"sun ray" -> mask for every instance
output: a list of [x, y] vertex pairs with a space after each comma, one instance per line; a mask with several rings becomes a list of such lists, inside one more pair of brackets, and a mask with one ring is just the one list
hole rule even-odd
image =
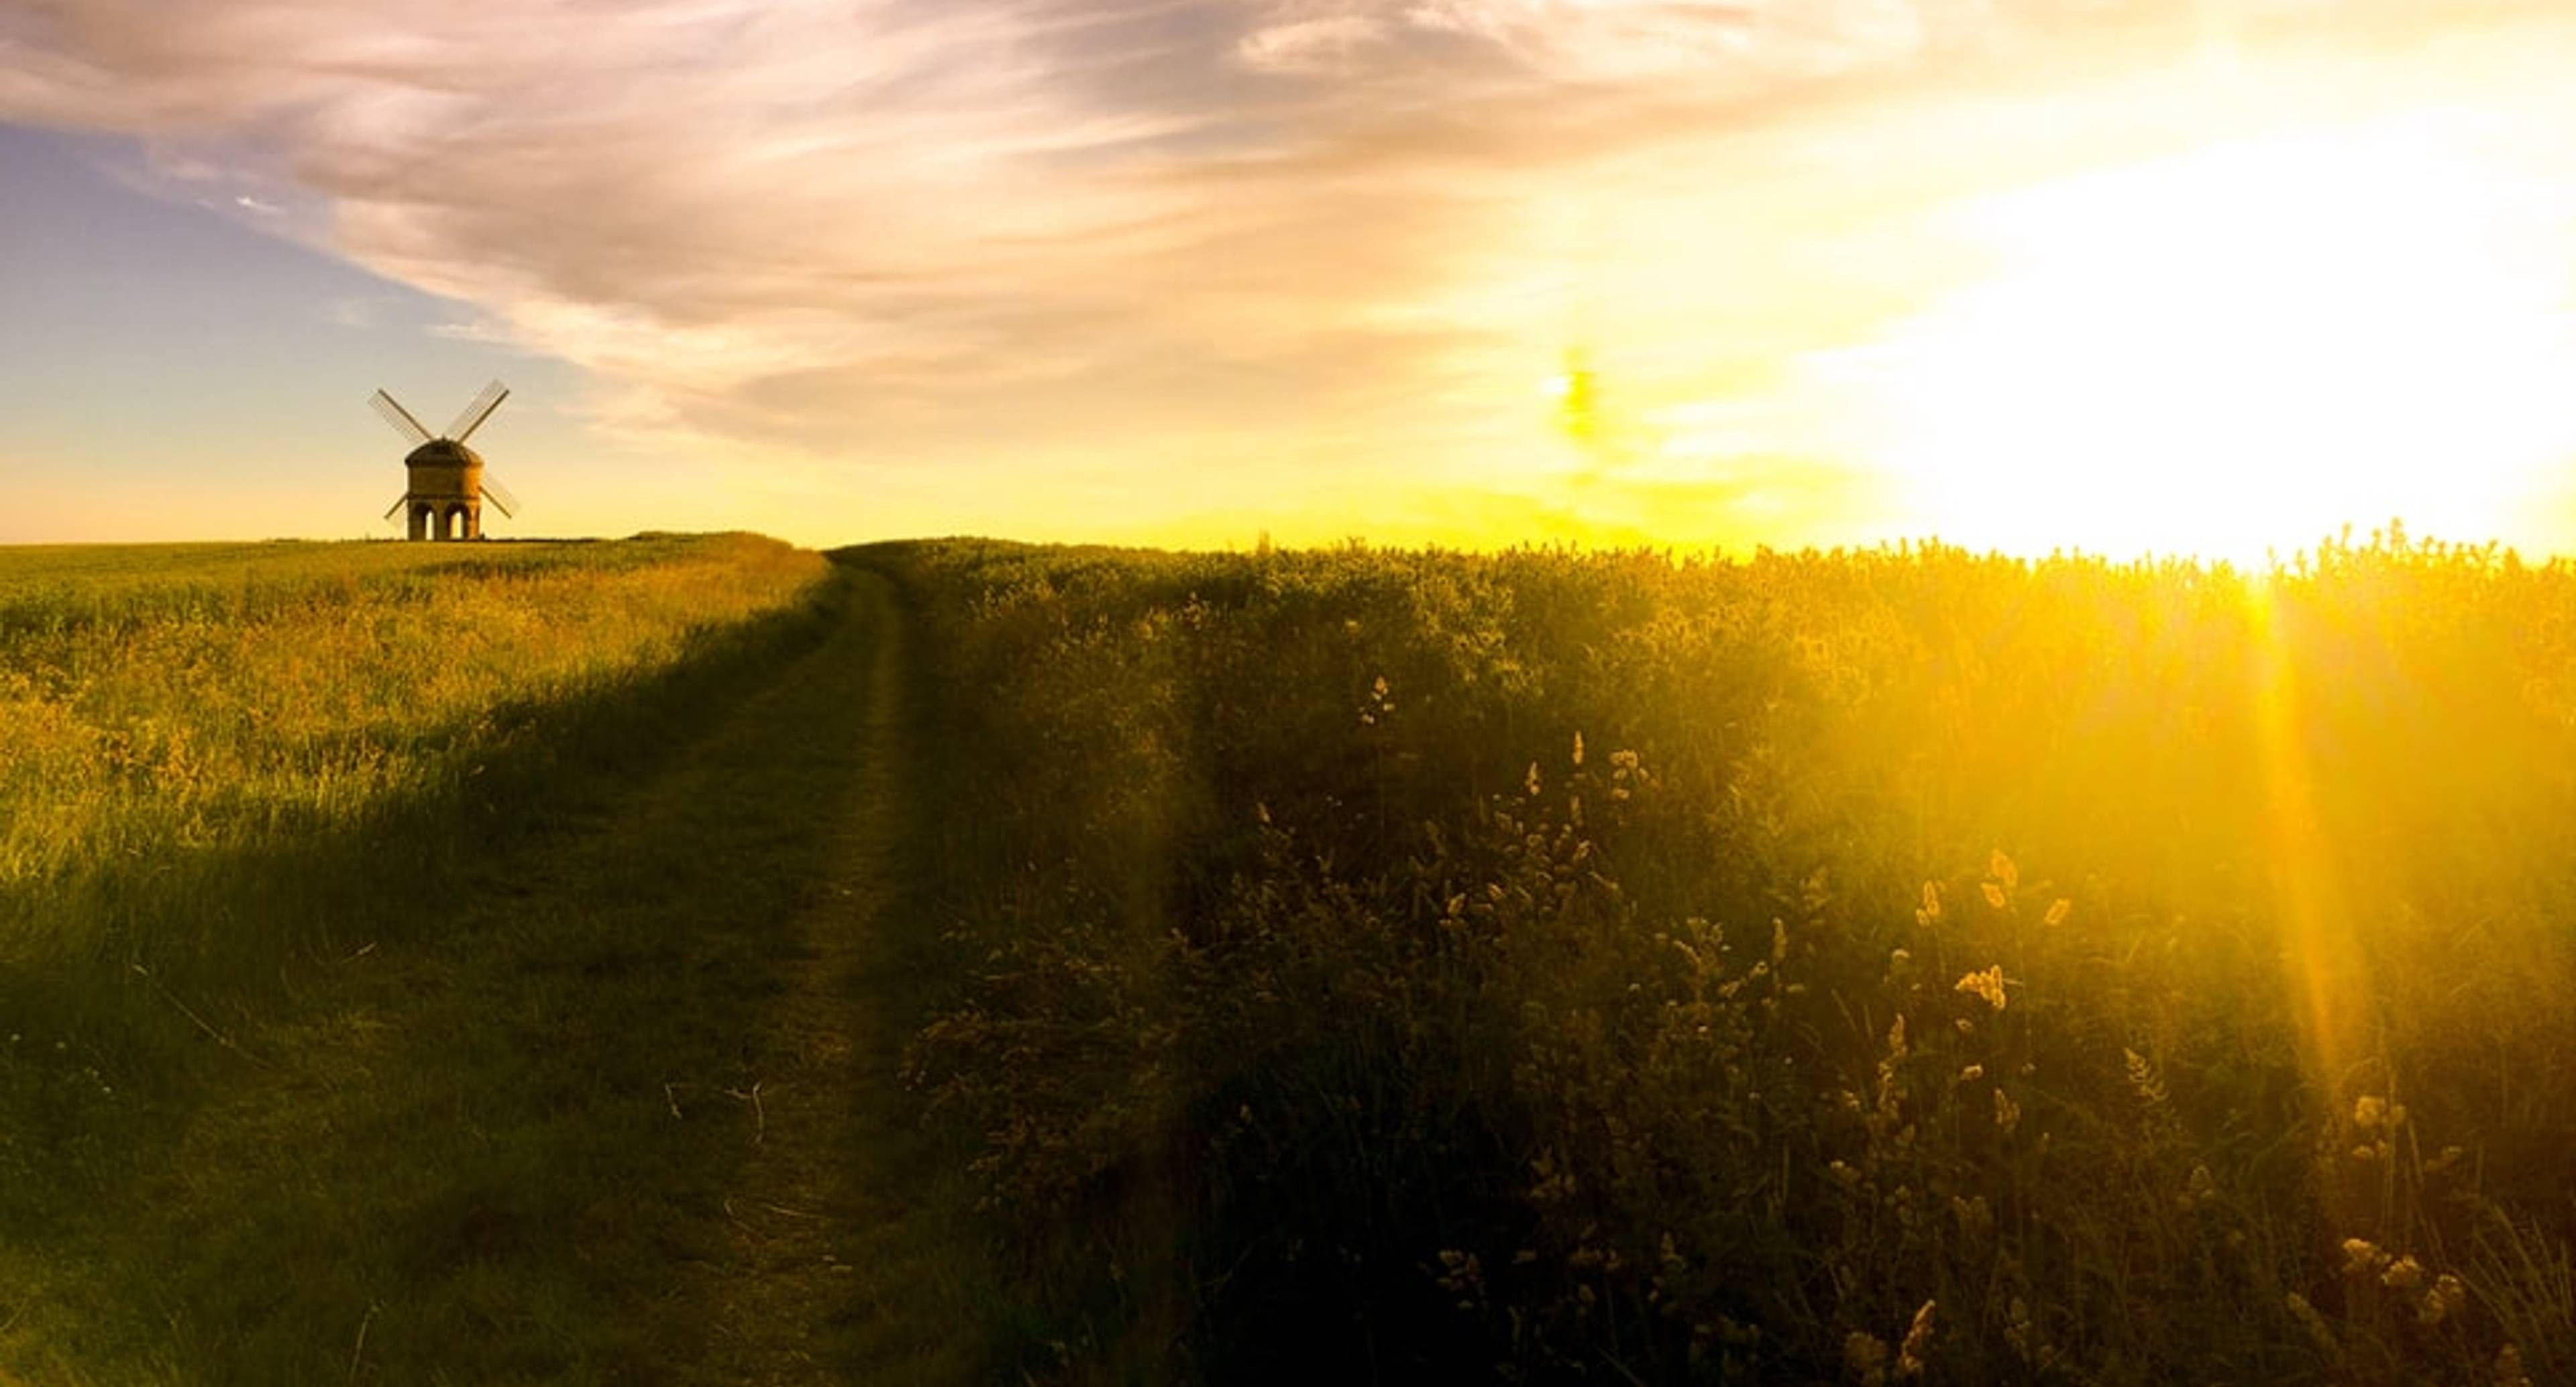
[[2320, 1092], [2332, 1092], [2352, 1050], [2347, 1033], [2351, 1005], [2359, 994], [2352, 976], [2355, 940], [2326, 829], [2321, 822], [2299, 706], [2299, 676], [2285, 624], [2288, 619], [2278, 574], [2258, 580], [2249, 588], [2249, 679], [2263, 798], [2264, 847], [2272, 894], [2289, 943], [2285, 962], [2310, 1061], [2310, 1077]]

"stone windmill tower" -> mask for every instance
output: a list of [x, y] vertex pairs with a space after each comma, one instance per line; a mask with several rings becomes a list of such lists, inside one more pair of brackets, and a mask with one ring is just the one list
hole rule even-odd
[[464, 442], [486, 421], [510, 392], [496, 379], [474, 398], [442, 435], [434, 436], [412, 415], [381, 388], [369, 401], [382, 417], [416, 447], [406, 456], [407, 490], [386, 513], [386, 520], [408, 509], [408, 539], [415, 540], [482, 539], [482, 507], [487, 500], [506, 518], [514, 518], [519, 504], [499, 483], [484, 476], [484, 460]]

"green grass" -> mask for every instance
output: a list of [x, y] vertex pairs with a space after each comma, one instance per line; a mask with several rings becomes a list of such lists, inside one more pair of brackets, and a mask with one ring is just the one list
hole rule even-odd
[[[0, 591], [0, 939], [0, 956], [22, 968], [110, 952], [153, 967], [211, 963], [261, 973], [275, 962], [238, 929], [193, 907], [237, 895], [240, 863], [264, 854], [295, 853], [299, 878], [322, 870], [305, 848], [320, 840], [361, 837], [380, 847], [404, 813], [491, 800], [471, 779], [526, 774], [554, 749], [525, 735], [550, 709], [601, 696], [675, 666], [698, 636], [782, 607], [821, 574], [819, 559], [752, 536], [605, 545], [551, 544], [479, 546], [287, 545], [176, 553], [158, 570], [140, 549], [11, 556]], [[382, 878], [416, 865], [396, 855], [334, 866]]]
[[2565, 1150], [2576, 1137], [2576, 1027], [2566, 1008], [2576, 917], [2576, 568], [2393, 539], [2327, 546], [2288, 572], [1980, 558], [1946, 549], [1677, 563], [1653, 554], [1331, 552], [1186, 555], [951, 542], [867, 551], [908, 587], [943, 704], [943, 769], [924, 804], [957, 981], [910, 1063], [942, 1115], [981, 1147], [971, 1163], [1033, 1299], [1023, 1358], [1078, 1379], [2482, 1383], [2576, 1375]]
[[[465, 736], [405, 748], [438, 766], [396, 768], [380, 800], [285, 841], [257, 819], [190, 875], [188, 968], [140, 951], [45, 948], [8, 979], [24, 1028], [0, 1058], [10, 1184], [0, 1199], [0, 1375], [69, 1382], [829, 1381], [862, 1369], [874, 1380], [938, 1382], [973, 1375], [967, 1321], [976, 1245], [897, 1192], [936, 1188], [890, 1071], [906, 1022], [900, 877], [890, 864], [906, 703], [896, 632], [877, 586], [767, 543], [714, 539], [562, 565], [518, 556], [390, 595], [368, 584], [318, 604], [331, 624], [373, 605], [540, 612], [485, 664], [510, 715]], [[73, 875], [34, 885], [53, 931], [109, 926], [73, 913], [100, 900], [169, 900], [152, 889]]]
[[2534, 1384], [2576, 1378], [2576, 1286], [2563, 1153], [2576, 1138], [2576, 935], [2576, 568], [2396, 540], [2330, 545], [2284, 574], [1912, 551], [1679, 562], [1653, 554], [1335, 552], [1187, 555], [959, 542], [873, 546], [822, 559], [744, 536], [590, 546], [352, 546], [0, 556], [0, 1009], [0, 1376], [47, 1382], [1423, 1381]]

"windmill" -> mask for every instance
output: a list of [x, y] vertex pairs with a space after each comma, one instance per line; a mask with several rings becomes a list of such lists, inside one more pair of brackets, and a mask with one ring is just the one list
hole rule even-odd
[[398, 433], [415, 445], [405, 460], [409, 480], [405, 494], [385, 513], [387, 521], [408, 508], [408, 538], [415, 540], [482, 539], [481, 511], [487, 500], [507, 518], [515, 518], [519, 503], [505, 488], [484, 476], [484, 459], [464, 443], [493, 413], [510, 392], [496, 379], [474, 398], [441, 435], [433, 436], [411, 413], [380, 388], [369, 402]]

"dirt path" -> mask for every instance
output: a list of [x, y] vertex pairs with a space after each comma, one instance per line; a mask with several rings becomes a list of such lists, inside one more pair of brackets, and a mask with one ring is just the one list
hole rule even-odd
[[900, 902], [894, 853], [901, 812], [902, 631], [880, 579], [860, 578], [867, 623], [878, 632], [867, 674], [860, 768], [814, 898], [797, 913], [795, 965], [745, 1063], [754, 1075], [754, 1140], [723, 1202], [729, 1225], [728, 1256], [701, 1268], [723, 1380], [751, 1383], [962, 1381], [972, 1372], [958, 1304], [967, 1293], [953, 1250], [955, 1232], [923, 1226], [936, 1216], [921, 1202], [919, 1158], [897, 1127], [909, 1121], [897, 1084], [901, 1031], [875, 1012], [900, 990], [899, 964], [888, 946]]
[[246, 1034], [227, 1078], [178, 1116], [169, 1161], [117, 1189], [51, 1245], [0, 1255], [0, 1293], [17, 1308], [0, 1328], [0, 1381], [327, 1383], [553, 1382], [771, 1384], [970, 1381], [982, 1375], [962, 1328], [978, 1274], [969, 1246], [918, 1192], [935, 1177], [895, 1077], [908, 981], [902, 974], [903, 633], [883, 579], [848, 570], [833, 617], [690, 731], [649, 774], [561, 817], [558, 829], [475, 869], [437, 929], [392, 936], [301, 978], [289, 1017]]

